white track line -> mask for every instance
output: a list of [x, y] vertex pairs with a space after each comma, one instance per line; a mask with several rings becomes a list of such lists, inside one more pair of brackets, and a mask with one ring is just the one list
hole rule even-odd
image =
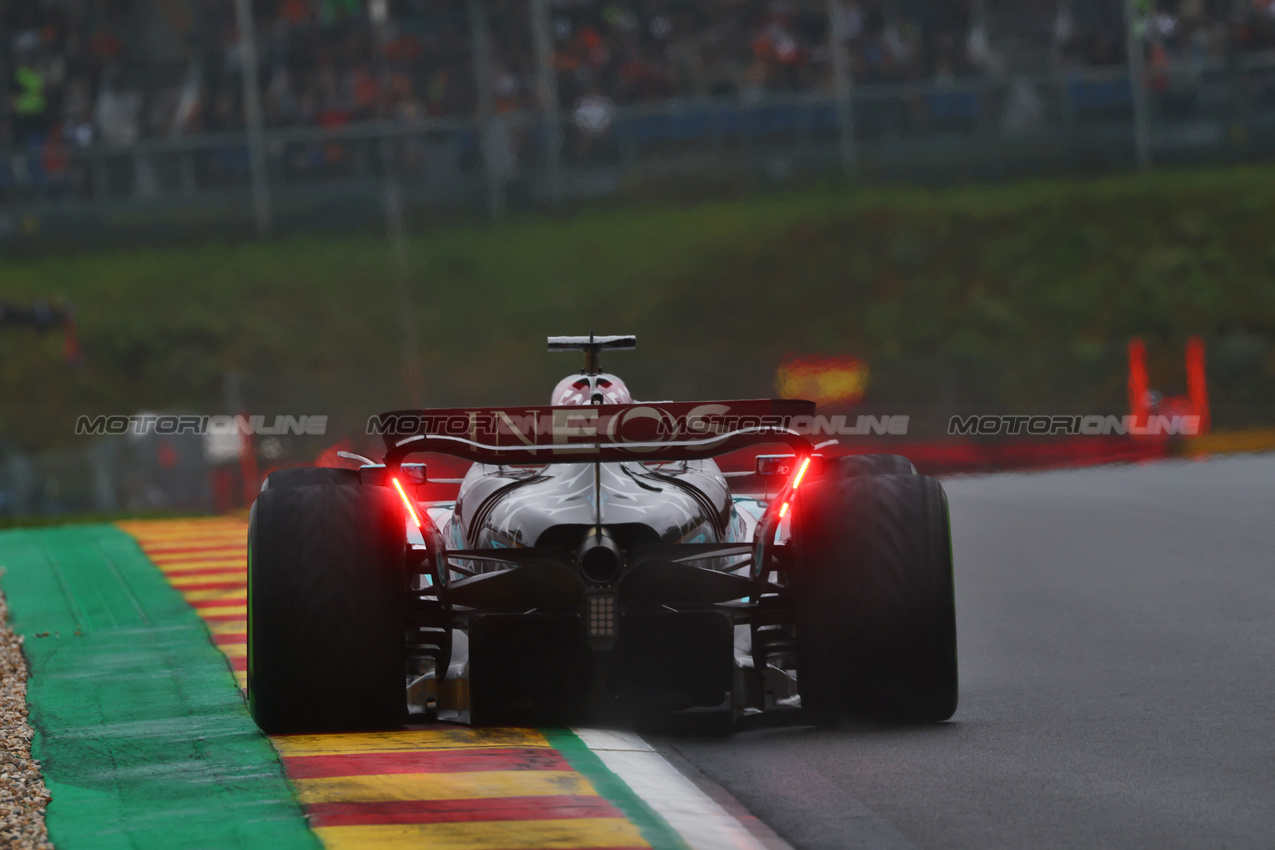
[[638, 796], [667, 822], [693, 850], [766, 850], [764, 846], [737, 820], [676, 769], [648, 744], [634, 733], [593, 729], [572, 729], [574, 733]]

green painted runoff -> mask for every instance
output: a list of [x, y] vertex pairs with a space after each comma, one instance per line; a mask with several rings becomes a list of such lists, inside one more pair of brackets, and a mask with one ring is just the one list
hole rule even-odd
[[273, 747], [252, 722], [223, 655], [211, 644], [203, 622], [149, 561], [131, 537], [112, 525], [0, 531], [0, 585], [7, 595], [12, 628], [23, 637], [31, 674], [27, 691], [36, 755], [53, 798], [46, 815], [50, 838], [60, 850], [151, 850], [269, 847], [275, 850], [319, 847], [288, 784]]

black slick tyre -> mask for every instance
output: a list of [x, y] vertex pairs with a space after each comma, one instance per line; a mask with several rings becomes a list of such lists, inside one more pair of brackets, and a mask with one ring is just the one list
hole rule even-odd
[[262, 492], [271, 489], [282, 489], [290, 487], [307, 486], [319, 484], [334, 484], [356, 485], [360, 482], [358, 470], [329, 467], [298, 467], [278, 470], [271, 473], [262, 484]]
[[323, 484], [267, 489], [256, 499], [250, 514], [248, 573], [248, 692], [250, 712], [261, 729], [271, 735], [393, 728], [402, 724], [405, 712], [405, 529], [403, 508], [391, 492], [379, 486]]
[[841, 716], [886, 723], [936, 723], [950, 718], [956, 709], [958, 691], [954, 590], [947, 499], [937, 480], [915, 475], [846, 477], [833, 474], [808, 482], [793, 505], [791, 582], [797, 631], [798, 683], [803, 707], [816, 722], [833, 722]]
[[862, 455], [848, 455], [830, 459], [828, 464], [830, 471], [836, 469], [838, 474], [849, 476], [880, 475], [917, 475], [916, 469], [908, 458], [900, 455], [886, 454], [866, 454]]

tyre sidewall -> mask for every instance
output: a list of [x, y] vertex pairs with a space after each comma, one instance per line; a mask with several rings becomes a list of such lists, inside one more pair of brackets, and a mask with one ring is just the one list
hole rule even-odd
[[326, 731], [393, 726], [401, 722], [403, 709], [406, 583], [402, 508], [388, 491], [380, 487], [321, 484], [265, 490], [251, 511], [249, 550], [249, 704], [254, 717], [266, 731]]
[[932, 478], [909, 476], [830, 477], [810, 482], [794, 503], [792, 584], [798, 632], [799, 682], [803, 705], [818, 714], [843, 713], [867, 719], [906, 722], [936, 722], [952, 715], [957, 694], [954, 590], [947, 500], [940, 484]]

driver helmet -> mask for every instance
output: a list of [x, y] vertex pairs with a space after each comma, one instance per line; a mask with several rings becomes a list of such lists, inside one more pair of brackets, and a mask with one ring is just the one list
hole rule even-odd
[[633, 399], [625, 383], [616, 376], [608, 373], [599, 373], [595, 375], [576, 375], [568, 376], [558, 383], [553, 392], [551, 402], [552, 406], [578, 406], [608, 404], [631, 404]]

